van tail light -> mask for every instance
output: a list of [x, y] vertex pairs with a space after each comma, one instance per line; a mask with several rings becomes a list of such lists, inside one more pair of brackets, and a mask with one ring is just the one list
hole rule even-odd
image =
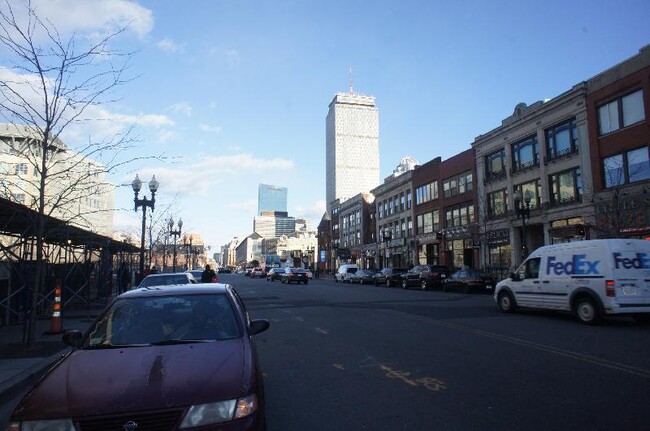
[[614, 280], [606, 280], [605, 285], [606, 283], [606, 296], [609, 297], [614, 297], [616, 296], [615, 291], [615, 284]]

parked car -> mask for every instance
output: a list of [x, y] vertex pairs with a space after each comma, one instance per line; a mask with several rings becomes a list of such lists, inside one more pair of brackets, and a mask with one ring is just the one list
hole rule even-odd
[[267, 281], [271, 281], [272, 282], [276, 280], [281, 280], [281, 275], [285, 272], [284, 268], [275, 267], [277, 268], [272, 268], [266, 273], [266, 277]]
[[183, 284], [195, 284], [198, 282], [192, 274], [188, 272], [184, 272], [182, 273], [171, 273], [151, 274], [145, 277], [137, 287], [140, 288], [144, 287], [161, 286]]
[[286, 268], [280, 279], [281, 283], [286, 284], [290, 284], [294, 282], [298, 283], [298, 284], [302, 283], [307, 284], [309, 279], [305, 270], [300, 268]]
[[401, 284], [404, 289], [406, 289], [410, 286], [420, 286], [424, 291], [430, 287], [442, 288], [444, 280], [450, 276], [450, 270], [446, 266], [436, 265], [417, 265], [400, 275], [402, 279]]
[[232, 270], [228, 268], [222, 267], [221, 267], [217, 269], [217, 273], [220, 274], [228, 274], [232, 273]]
[[402, 281], [401, 274], [405, 273], [408, 270], [405, 268], [390, 268], [384, 268], [380, 271], [376, 273], [373, 280], [375, 285], [376, 286], [385, 284], [387, 288], [388, 287], [397, 286], [401, 286]]
[[496, 283], [496, 279], [482, 271], [467, 269], [454, 272], [443, 282], [443, 291], [454, 290], [466, 293], [473, 291], [484, 293], [492, 293]]
[[176, 429], [188, 428], [241, 430], [264, 429], [265, 425], [263, 378], [252, 336], [269, 329], [269, 320], [250, 320], [242, 300], [229, 284], [203, 284], [199, 286], [166, 286], [159, 289], [138, 289], [127, 292], [114, 299], [84, 334], [78, 330], [66, 331], [62, 340], [73, 349], [30, 388], [10, 416], [8, 429], [55, 429], [59, 430], [110, 429]]
[[253, 278], [264, 278], [266, 274], [265, 273], [264, 269], [260, 267], [256, 267], [255, 269], [254, 267], [250, 273], [250, 277]]
[[354, 273], [358, 270], [358, 266], [355, 264], [342, 264], [337, 270], [334, 277], [336, 282], [344, 282], [349, 281], [350, 274]]
[[359, 283], [360, 285], [365, 284], [370, 284], [374, 283], [374, 277], [376, 273], [374, 270], [366, 269], [358, 269], [357, 271], [349, 275], [349, 281], [352, 285], [352, 283]]

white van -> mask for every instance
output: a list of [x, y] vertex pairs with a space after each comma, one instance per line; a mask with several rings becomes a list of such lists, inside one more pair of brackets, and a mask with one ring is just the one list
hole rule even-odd
[[349, 282], [349, 275], [354, 273], [358, 270], [358, 266], [355, 264], [341, 264], [335, 274], [335, 282]]
[[639, 321], [650, 321], [650, 241], [635, 239], [603, 239], [544, 246], [534, 251], [510, 277], [498, 283], [495, 289], [494, 298], [497, 304], [503, 312], [512, 312], [519, 307], [570, 311], [574, 312], [579, 320], [586, 324], [596, 324], [603, 315], [631, 315]]

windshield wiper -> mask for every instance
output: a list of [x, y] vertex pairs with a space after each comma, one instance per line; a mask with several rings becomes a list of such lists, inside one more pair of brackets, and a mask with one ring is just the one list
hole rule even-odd
[[88, 346], [83, 347], [84, 350], [89, 350], [112, 349], [123, 348], [140, 347], [145, 347], [151, 345], [147, 343], [127, 344], [119, 344], [103, 343], [100, 344]]
[[150, 343], [153, 345], [160, 346], [165, 345], [185, 344], [198, 343], [203, 343], [212, 342], [216, 340], [210, 339], [172, 339], [168, 340], [162, 340]]

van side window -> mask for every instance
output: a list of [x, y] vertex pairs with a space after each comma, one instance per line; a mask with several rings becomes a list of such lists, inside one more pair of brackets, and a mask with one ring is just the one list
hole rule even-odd
[[525, 277], [528, 278], [538, 278], [539, 276], [539, 271], [541, 258], [533, 258], [535, 259], [531, 259], [526, 262], [526, 268]]

